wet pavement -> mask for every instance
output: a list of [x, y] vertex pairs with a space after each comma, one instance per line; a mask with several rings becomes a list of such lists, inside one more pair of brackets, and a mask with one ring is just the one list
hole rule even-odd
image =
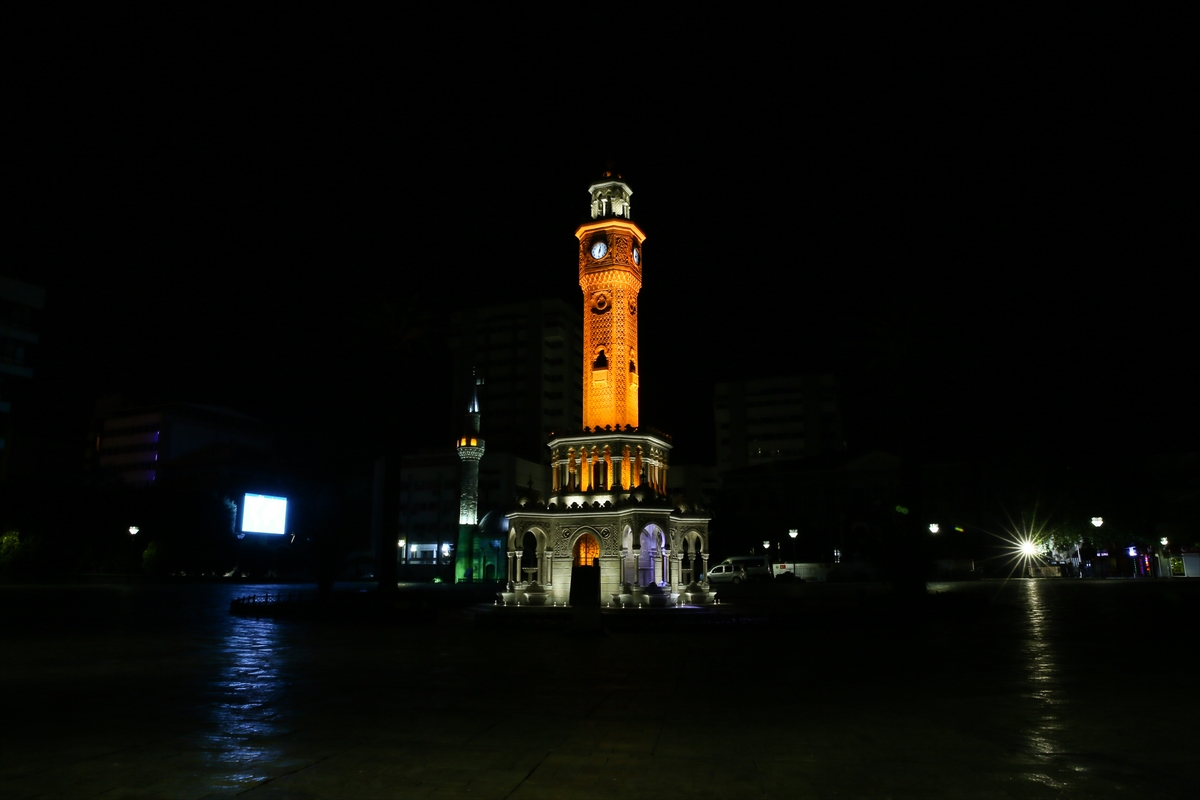
[[682, 626], [646, 611], [644, 623], [609, 617], [608, 633], [572, 633], [569, 626], [507, 625], [520, 610], [435, 608], [389, 621], [248, 619], [228, 615], [229, 599], [264, 587], [205, 585], [161, 586], [0, 587], [3, 619], [0, 671], [0, 795], [6, 798], [403, 797], [553, 798], [940, 797], [1196, 797], [1195, 733], [1200, 709], [1194, 643], [1200, 581], [1016, 581], [931, 585], [931, 596], [896, 599], [880, 587], [803, 585], [779, 599], [754, 586], [734, 594], [706, 624]]

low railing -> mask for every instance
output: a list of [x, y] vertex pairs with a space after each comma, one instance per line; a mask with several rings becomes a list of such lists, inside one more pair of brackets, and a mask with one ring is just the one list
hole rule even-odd
[[296, 613], [301, 609], [312, 604], [301, 595], [295, 592], [277, 593], [252, 594], [232, 599], [230, 605], [230, 613], [242, 616], [277, 616]]

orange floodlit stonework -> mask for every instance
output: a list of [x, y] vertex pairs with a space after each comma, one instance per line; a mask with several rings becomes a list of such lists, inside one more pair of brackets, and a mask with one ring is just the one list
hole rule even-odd
[[638, 427], [637, 304], [641, 283], [642, 250], [646, 235], [634, 224], [622, 219], [607, 219], [581, 226], [575, 233], [579, 243], [579, 278], [584, 304], [583, 426], [594, 429]]

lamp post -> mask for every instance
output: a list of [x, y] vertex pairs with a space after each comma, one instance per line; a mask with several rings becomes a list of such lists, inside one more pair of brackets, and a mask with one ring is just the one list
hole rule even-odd
[[[1099, 516], [1091, 517], [1091, 522], [1097, 530], [1103, 525], [1103, 518]], [[1077, 556], [1080, 560], [1080, 570], [1081, 578], [1083, 573], [1082, 566], [1081, 554], [1077, 545]]]
[[789, 529], [788, 534], [793, 543], [793, 574], [799, 577], [798, 572], [798, 568], [796, 565], [797, 557], [797, 547], [798, 529]]

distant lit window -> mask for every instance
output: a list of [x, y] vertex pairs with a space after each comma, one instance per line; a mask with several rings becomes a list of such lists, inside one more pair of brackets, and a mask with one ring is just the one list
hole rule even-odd
[[410, 544], [409, 559], [409, 563], [424, 564], [435, 564], [437, 560], [437, 556], [438, 548], [436, 544]]

